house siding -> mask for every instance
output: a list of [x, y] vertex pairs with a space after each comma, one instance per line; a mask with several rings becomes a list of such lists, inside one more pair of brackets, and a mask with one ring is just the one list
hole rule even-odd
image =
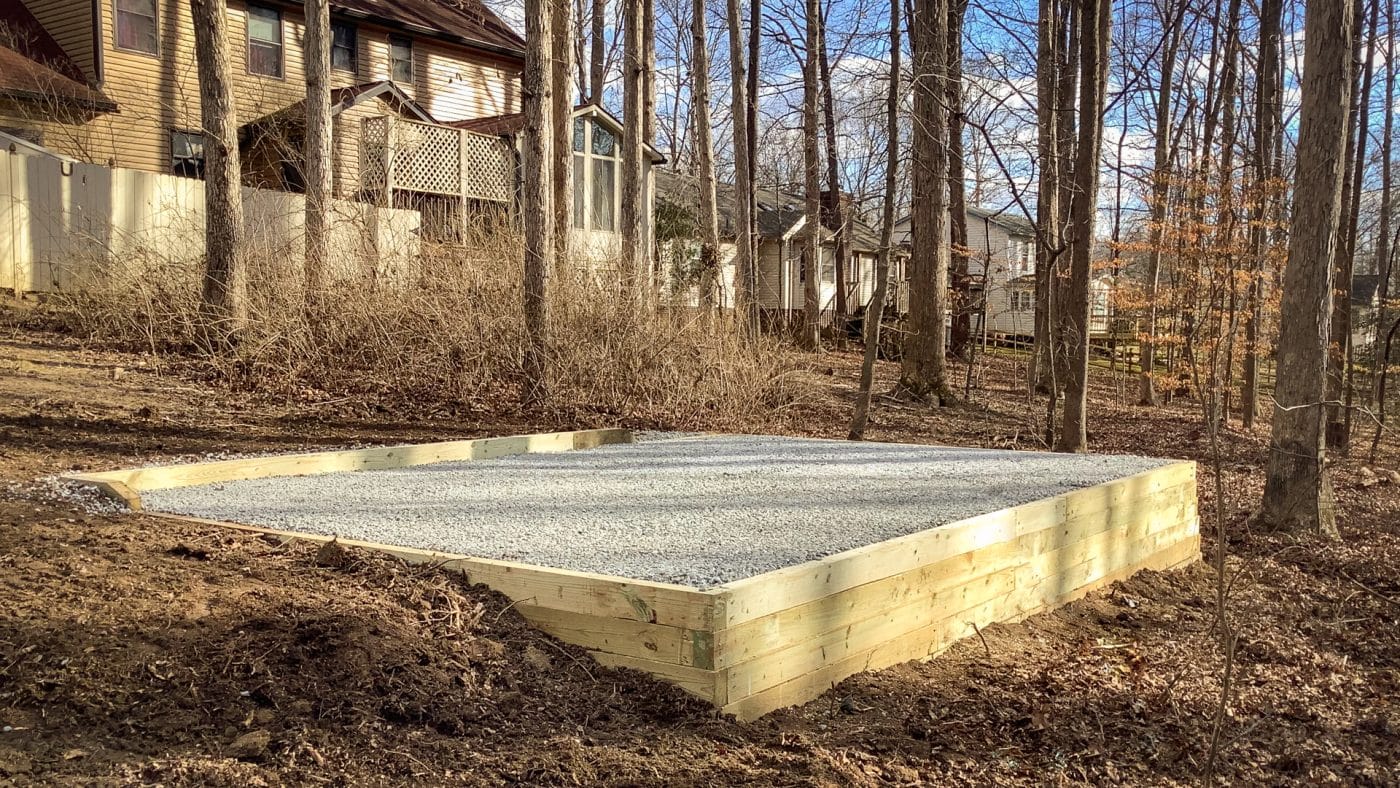
[[[190, 10], [186, 1], [158, 0], [160, 53], [156, 56], [115, 47], [114, 0], [100, 0], [104, 77], [102, 88], [121, 107], [118, 114], [103, 115], [81, 126], [60, 127], [52, 122], [41, 122], [46, 144], [59, 152], [82, 159], [155, 172], [169, 171], [169, 131], [200, 129], [199, 88]], [[510, 60], [425, 38], [414, 38], [415, 85], [401, 86], [441, 122], [518, 111], [518, 64]], [[283, 22], [283, 79], [247, 73], [247, 2], [234, 0], [228, 6], [234, 92], [239, 122], [244, 124], [303, 100], [305, 93], [303, 48], [304, 18], [297, 8], [279, 5]], [[388, 28], [357, 21], [357, 73], [332, 70], [332, 85], [339, 88], [388, 78]], [[92, 34], [90, 10], [83, 18], [90, 52]], [[76, 0], [45, 0], [37, 5], [73, 6]], [[347, 152], [358, 158], [358, 133]], [[355, 173], [341, 173], [342, 180], [355, 181]]]

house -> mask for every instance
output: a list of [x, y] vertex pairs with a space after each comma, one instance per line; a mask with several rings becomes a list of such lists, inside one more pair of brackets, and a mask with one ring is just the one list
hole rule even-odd
[[[519, 117], [524, 41], [480, 0], [331, 0], [331, 56], [334, 196], [342, 199], [420, 211], [425, 238], [453, 241], [474, 217], [510, 210], [516, 201], [519, 159], [512, 119]], [[204, 157], [193, 30], [188, 0], [0, 0], [0, 131], [59, 155], [118, 168], [202, 178]], [[228, 0], [232, 68], [245, 186], [301, 192], [305, 94], [302, 3], [283, 0]], [[620, 125], [599, 107], [581, 107], [574, 115], [582, 131], [585, 204], [600, 206], [582, 222], [589, 236], [612, 234], [603, 218], [616, 215], [617, 149], [600, 143], [615, 138]]]
[[1349, 300], [1352, 312], [1351, 322], [1352, 330], [1351, 342], [1354, 347], [1365, 347], [1375, 343], [1380, 303], [1381, 278], [1380, 274], [1356, 274], [1352, 277]]
[[[804, 310], [804, 286], [808, 268], [805, 259], [805, 242], [813, 228], [808, 225], [803, 196], [775, 189], [757, 188], [756, 192], [758, 249], [758, 301], [761, 310], [779, 321], [793, 318]], [[698, 236], [694, 228], [698, 218], [699, 182], [696, 177], [669, 170], [655, 171], [658, 256], [667, 271], [664, 278], [671, 283], [674, 295], [685, 304], [698, 305]], [[851, 215], [847, 245], [848, 257], [844, 267], [849, 310], [867, 305], [874, 291], [876, 265], [880, 248], [879, 233], [857, 217]], [[717, 197], [721, 242], [720, 306], [729, 307], [734, 304], [735, 270], [735, 190], [731, 184], [717, 183]], [[820, 259], [817, 263], [820, 302], [824, 322], [834, 314], [836, 298], [835, 265], [835, 234], [827, 226], [814, 229], [821, 234]], [[903, 254], [897, 251], [896, 270], [902, 265]]]
[[[975, 311], [972, 323], [974, 333], [1011, 338], [1034, 337], [1036, 236], [1033, 225], [1012, 208], [998, 211], [970, 205], [966, 209], [967, 245], [969, 250], [970, 304]], [[1108, 335], [1112, 326], [1111, 277], [1095, 277], [1091, 282], [1091, 334]], [[895, 223], [895, 241], [908, 249], [912, 241], [912, 218], [906, 215]], [[907, 297], [906, 285], [900, 284], [901, 306]]]

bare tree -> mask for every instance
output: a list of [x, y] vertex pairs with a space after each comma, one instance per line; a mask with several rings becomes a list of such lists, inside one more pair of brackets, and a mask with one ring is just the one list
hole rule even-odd
[[209, 324], [211, 345], [226, 346], [233, 342], [247, 321], [247, 277], [243, 255], [244, 234], [237, 118], [232, 86], [227, 13], [224, 0], [190, 0], [195, 33], [205, 157], [206, 263], [202, 302]]
[[1252, 269], [1248, 293], [1241, 409], [1242, 424], [1251, 429], [1257, 420], [1260, 383], [1260, 346], [1263, 338], [1264, 300], [1263, 292], [1269, 247], [1268, 223], [1278, 202], [1274, 197], [1275, 164], [1281, 131], [1281, 112], [1282, 68], [1280, 60], [1283, 0], [1260, 0], [1258, 71], [1256, 83], [1256, 133], [1254, 158], [1255, 202], [1251, 212], [1250, 249]]
[[590, 47], [588, 101], [592, 103], [601, 103], [606, 79], [606, 14], [607, 0], [592, 0], [590, 20]]
[[549, 344], [548, 280], [553, 267], [554, 235], [554, 212], [551, 203], [553, 180], [552, 142], [553, 138], [551, 59], [552, 43], [551, 7], [555, 0], [525, 0], [526, 55], [521, 84], [524, 114], [521, 211], [524, 229], [525, 251], [523, 275], [525, 341], [523, 369], [528, 398], [541, 399], [549, 390], [547, 359]]
[[710, 69], [706, 20], [706, 0], [692, 0], [691, 117], [694, 130], [699, 180], [699, 196], [701, 243], [700, 255], [701, 271], [701, 296], [704, 303], [711, 306], [715, 303], [720, 268], [716, 177], [709, 102]]
[[887, 158], [881, 219], [881, 240], [874, 292], [865, 316], [864, 335], [865, 345], [856, 405], [848, 436], [852, 440], [863, 440], [869, 411], [874, 368], [880, 342], [881, 326], [890, 278], [895, 202], [898, 185], [900, 99], [901, 37], [900, 0], [892, 0], [890, 4], [890, 60], [889, 83], [886, 99], [886, 126]]
[[330, 199], [333, 186], [331, 161], [332, 151], [332, 115], [330, 81], [330, 17], [328, 0], [305, 0], [306, 32], [305, 38], [306, 120], [304, 161], [305, 183], [305, 253], [304, 272], [306, 295], [309, 305], [323, 289], [327, 259], [327, 236], [330, 214]]
[[803, 133], [806, 234], [802, 256], [804, 273], [803, 284], [804, 317], [802, 327], [802, 344], [810, 350], [820, 350], [820, 284], [823, 266], [822, 251], [823, 246], [820, 189], [820, 160], [818, 130], [819, 74], [819, 51], [824, 46], [821, 36], [821, 11], [820, 0], [806, 0], [806, 49], [803, 74]]
[[1265, 488], [1258, 519], [1269, 525], [1334, 537], [1338, 534], [1324, 438], [1325, 378], [1330, 335], [1333, 276], [1332, 261], [1339, 230], [1348, 107], [1351, 92], [1350, 65], [1354, 19], [1351, 0], [1314, 0], [1306, 6], [1303, 70], [1298, 148], [1308, 154], [1298, 157], [1288, 259], [1284, 274], [1282, 312], [1290, 317], [1282, 322], [1279, 338], [1273, 426]]
[[[1176, 74], [1176, 64], [1183, 35], [1185, 6], [1167, 4], [1166, 30], [1156, 96], [1153, 165], [1151, 191], [1147, 281], [1148, 317], [1140, 348], [1140, 375], [1139, 404], [1154, 406], [1160, 404], [1154, 382], [1158, 310], [1158, 290], [1160, 285], [1164, 235], [1171, 178], [1172, 100]], [[1282, 0], [1263, 0], [1265, 4]]]
[[949, 248], [946, 240], [948, 216], [947, 175], [948, 145], [946, 111], [943, 105], [946, 79], [948, 0], [918, 0], [914, 5], [912, 28], [913, 84], [914, 106], [912, 136], [913, 148], [911, 193], [912, 247], [909, 288], [909, 331], [902, 356], [901, 385], [914, 397], [941, 403], [949, 398], [945, 357]]
[[571, 258], [573, 203], [573, 135], [572, 112], [577, 91], [574, 84], [574, 49], [570, 44], [575, 37], [573, 8], [570, 0], [548, 0], [552, 41], [556, 43], [550, 77], [551, 99], [553, 211], [554, 264], [560, 266], [568, 266]]
[[744, 143], [749, 137], [747, 84], [745, 70], [744, 34], [739, 0], [726, 0], [726, 13], [729, 36], [731, 88], [731, 109], [735, 175], [734, 182], [735, 217], [734, 222], [736, 250], [735, 265], [737, 314], [745, 321], [750, 330], [757, 330], [759, 305], [757, 299], [752, 173], [749, 146]]
[[1385, 62], [1384, 112], [1382, 130], [1381, 175], [1381, 195], [1377, 225], [1376, 272], [1379, 276], [1379, 286], [1375, 341], [1373, 347], [1373, 376], [1371, 398], [1377, 413], [1377, 421], [1368, 460], [1374, 464], [1384, 425], [1385, 404], [1384, 399], [1389, 356], [1389, 340], [1383, 337], [1393, 335], [1394, 328], [1387, 334], [1387, 321], [1394, 252], [1391, 231], [1393, 204], [1393, 157], [1396, 69], [1395, 65], [1397, 32], [1395, 28], [1395, 3], [1387, 5], [1387, 46]]
[[954, 297], [950, 339], [950, 354], [966, 360], [970, 348], [973, 310], [972, 281], [969, 269], [966, 187], [963, 144], [963, 27], [969, 0], [950, 0], [948, 23], [948, 67], [949, 77], [946, 90], [949, 124], [949, 161], [948, 173], [951, 255], [951, 280]]
[[849, 230], [843, 195], [835, 106], [826, 18], [822, 13], [818, 18], [818, 29], [820, 45], [818, 50], [819, 90], [825, 141], [827, 190], [823, 194], [824, 223], [830, 227], [834, 234], [833, 276], [835, 287], [834, 307], [835, 327], [838, 334], [844, 329], [844, 321], [849, 313], [846, 263], [849, 259]]
[[643, 38], [644, 14], [643, 6], [651, 0], [625, 0], [623, 15], [623, 123], [621, 153], [622, 174], [620, 215], [621, 253], [620, 269], [628, 290], [635, 296], [641, 297], [645, 287], [644, 265], [645, 259], [644, 240], [642, 236], [643, 165], [644, 115], [646, 106], [643, 49], [647, 44]]

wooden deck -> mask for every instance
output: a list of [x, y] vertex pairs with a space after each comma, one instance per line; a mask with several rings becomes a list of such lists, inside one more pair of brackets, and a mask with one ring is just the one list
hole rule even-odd
[[[562, 640], [585, 648], [601, 664], [641, 670], [675, 684], [741, 720], [752, 720], [776, 709], [813, 700], [849, 675], [934, 655], [983, 626], [1000, 621], [1015, 621], [1063, 604], [1143, 569], [1171, 569], [1199, 559], [1195, 464], [1184, 461], [1087, 488], [900, 537], [705, 590], [682, 586], [342, 539], [341, 544], [386, 552], [413, 563], [436, 563], [509, 596], [525, 619]], [[140, 491], [240, 479], [385, 468], [584, 448], [633, 440], [627, 430], [594, 430], [144, 468], [69, 476], [141, 509]], [[153, 512], [160, 517], [321, 542], [332, 538]]]

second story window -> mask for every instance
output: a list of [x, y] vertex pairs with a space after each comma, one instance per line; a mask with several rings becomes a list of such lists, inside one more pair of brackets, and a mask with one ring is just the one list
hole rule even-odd
[[357, 72], [357, 29], [353, 24], [335, 21], [331, 25], [331, 65], [333, 69], [355, 73]]
[[115, 26], [116, 44], [117, 48], [152, 54], [156, 54], [158, 50], [157, 30], [158, 30], [156, 0], [115, 0]]
[[391, 80], [402, 85], [412, 85], [414, 72], [412, 40], [406, 37], [396, 36], [390, 36], [388, 41], [389, 47], [390, 75]]
[[283, 42], [281, 13], [278, 9], [254, 5], [248, 5], [248, 73], [279, 78], [283, 77]]

